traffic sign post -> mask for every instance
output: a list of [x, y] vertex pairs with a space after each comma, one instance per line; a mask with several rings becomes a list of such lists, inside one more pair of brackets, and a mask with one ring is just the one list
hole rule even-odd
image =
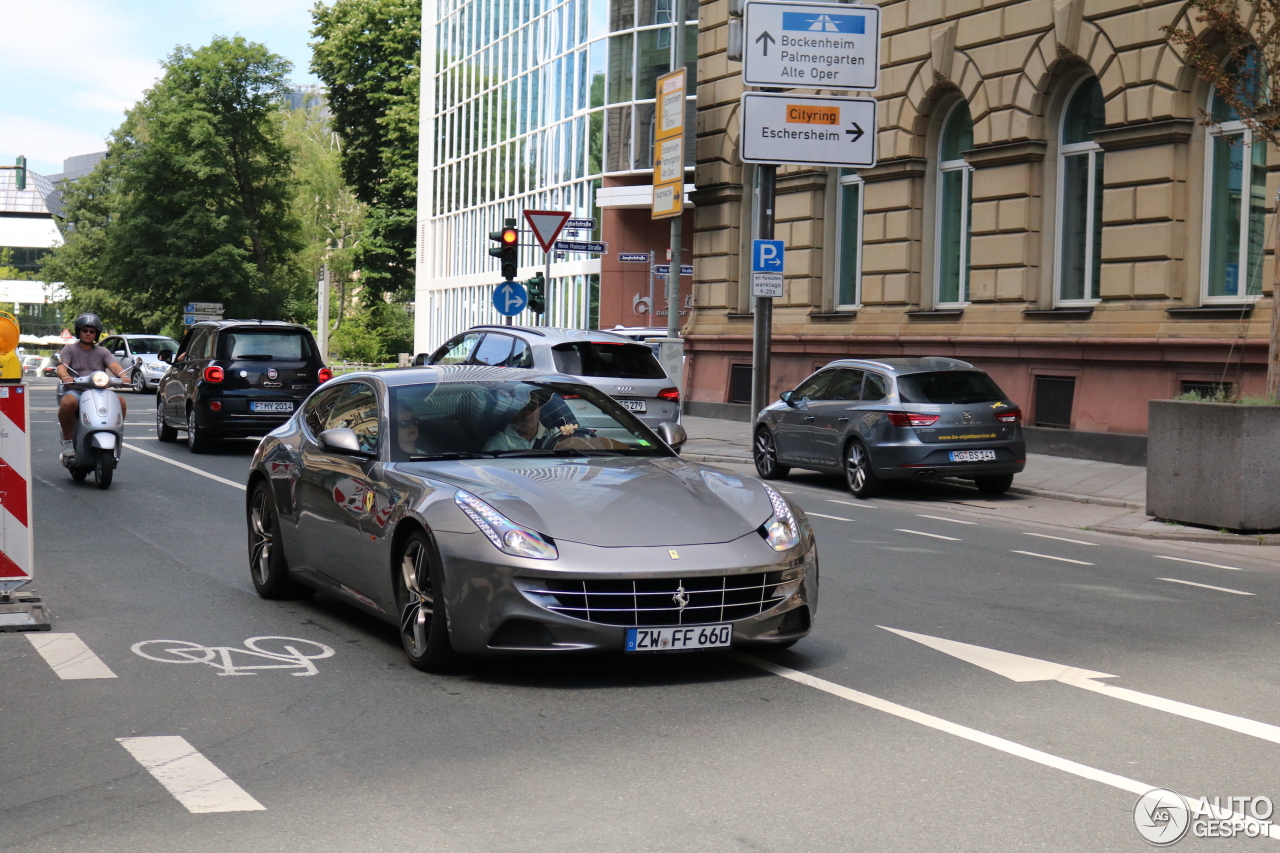
[[[554, 304], [552, 293], [551, 262], [553, 249], [565, 250], [555, 241], [571, 217], [571, 213], [566, 211], [524, 210], [523, 215], [545, 255], [545, 276], [548, 304]], [[551, 320], [549, 311], [542, 315], [544, 324], [549, 325]], [[594, 229], [594, 220], [590, 221]]]
[[873, 91], [879, 87], [880, 8], [871, 5], [819, 4], [750, 0], [746, 4], [743, 25], [743, 83], [752, 86]]
[[876, 102], [875, 98], [793, 96], [782, 94], [746, 93], [741, 96], [741, 132], [740, 155], [743, 162], [766, 163], [786, 163], [832, 167], [870, 167], [876, 164]]
[[752, 297], [774, 298], [783, 296], [783, 264], [784, 246], [782, 240], [753, 240], [752, 255]]
[[505, 281], [495, 288], [492, 301], [496, 310], [505, 317], [510, 318], [522, 312], [528, 304], [528, 295], [524, 286], [520, 282]]

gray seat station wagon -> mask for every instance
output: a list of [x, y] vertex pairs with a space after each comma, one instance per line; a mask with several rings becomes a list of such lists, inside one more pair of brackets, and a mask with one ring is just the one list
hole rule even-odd
[[928, 357], [834, 361], [807, 378], [796, 389], [780, 394], [780, 401], [762, 410], [753, 427], [753, 457], [759, 475], [766, 479], [784, 478], [792, 467], [843, 473], [853, 494], [861, 499], [876, 495], [888, 481], [938, 477], [970, 478], [983, 494], [1002, 494], [1010, 488], [1014, 475], [1025, 468], [1026, 454], [1021, 411], [986, 373], [957, 358]]

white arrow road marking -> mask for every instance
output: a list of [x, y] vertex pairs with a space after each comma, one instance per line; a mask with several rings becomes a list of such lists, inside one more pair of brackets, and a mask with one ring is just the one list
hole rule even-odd
[[1027, 532], [1024, 531], [1024, 535], [1061, 541], [1088, 546], [1097, 546], [1098, 543], [1096, 543], [1039, 533]]
[[263, 806], [190, 745], [184, 738], [177, 736], [116, 738], [118, 742], [191, 813], [203, 813], [266, 810]]
[[1194, 560], [1162, 555], [1153, 555], [1160, 559], [1163, 559], [1187, 563], [1229, 570], [1243, 571], [1243, 569], [1236, 567]]
[[918, 517], [927, 518], [937, 520], [941, 520], [959, 524], [972, 525], [978, 524], [976, 522], [968, 521], [951, 518], [932, 515], [918, 514]]
[[939, 539], [951, 541], [963, 541], [958, 538], [908, 529], [894, 529], [898, 532], [903, 532]]
[[243, 490], [247, 490], [245, 485], [210, 473], [197, 468], [124, 442], [123, 446], [145, 455], [207, 478]]
[[1280, 727], [1095, 681], [1099, 678], [1114, 678], [1118, 676], [1076, 668], [1001, 651], [887, 627], [879, 627], [1017, 682], [1053, 680], [1125, 701], [1173, 714], [1275, 743], [1280, 743]]
[[27, 639], [61, 679], [68, 680], [117, 678], [116, 674], [74, 633], [40, 633], [26, 633]]
[[1010, 552], [1024, 555], [1065, 562], [1089, 566], [1095, 565], [1094, 563], [1065, 558], [1020, 550], [1013, 550]]
[[1207, 589], [1216, 591], [1245, 596], [1253, 596], [1255, 593], [1199, 583], [1179, 579], [1165, 578], [1156, 578], [1159, 580]]
[[854, 521], [851, 519], [814, 512], [810, 511], [806, 511], [806, 515], [829, 519], [845, 521]]

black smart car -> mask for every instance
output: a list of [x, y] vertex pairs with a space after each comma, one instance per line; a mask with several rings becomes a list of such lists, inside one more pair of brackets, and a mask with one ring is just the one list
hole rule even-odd
[[162, 441], [175, 441], [178, 430], [186, 430], [189, 450], [203, 453], [216, 438], [262, 436], [286, 422], [300, 403], [317, 387], [332, 378], [332, 372], [324, 366], [310, 330], [302, 326], [278, 321], [225, 320], [197, 323], [187, 330], [173, 363], [159, 383], [157, 402], [157, 438]]

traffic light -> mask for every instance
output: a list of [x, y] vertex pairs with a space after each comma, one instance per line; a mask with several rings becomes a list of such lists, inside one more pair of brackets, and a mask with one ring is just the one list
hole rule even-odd
[[493, 231], [489, 233], [489, 238], [501, 245], [489, 248], [489, 255], [500, 259], [502, 277], [509, 281], [514, 280], [517, 274], [519, 233], [516, 227], [518, 221], [514, 219], [505, 219], [503, 229], [499, 231]]
[[528, 292], [528, 299], [527, 306], [530, 311], [537, 314], [543, 314], [545, 310], [545, 287], [546, 281], [544, 275], [540, 272], [525, 282]]

